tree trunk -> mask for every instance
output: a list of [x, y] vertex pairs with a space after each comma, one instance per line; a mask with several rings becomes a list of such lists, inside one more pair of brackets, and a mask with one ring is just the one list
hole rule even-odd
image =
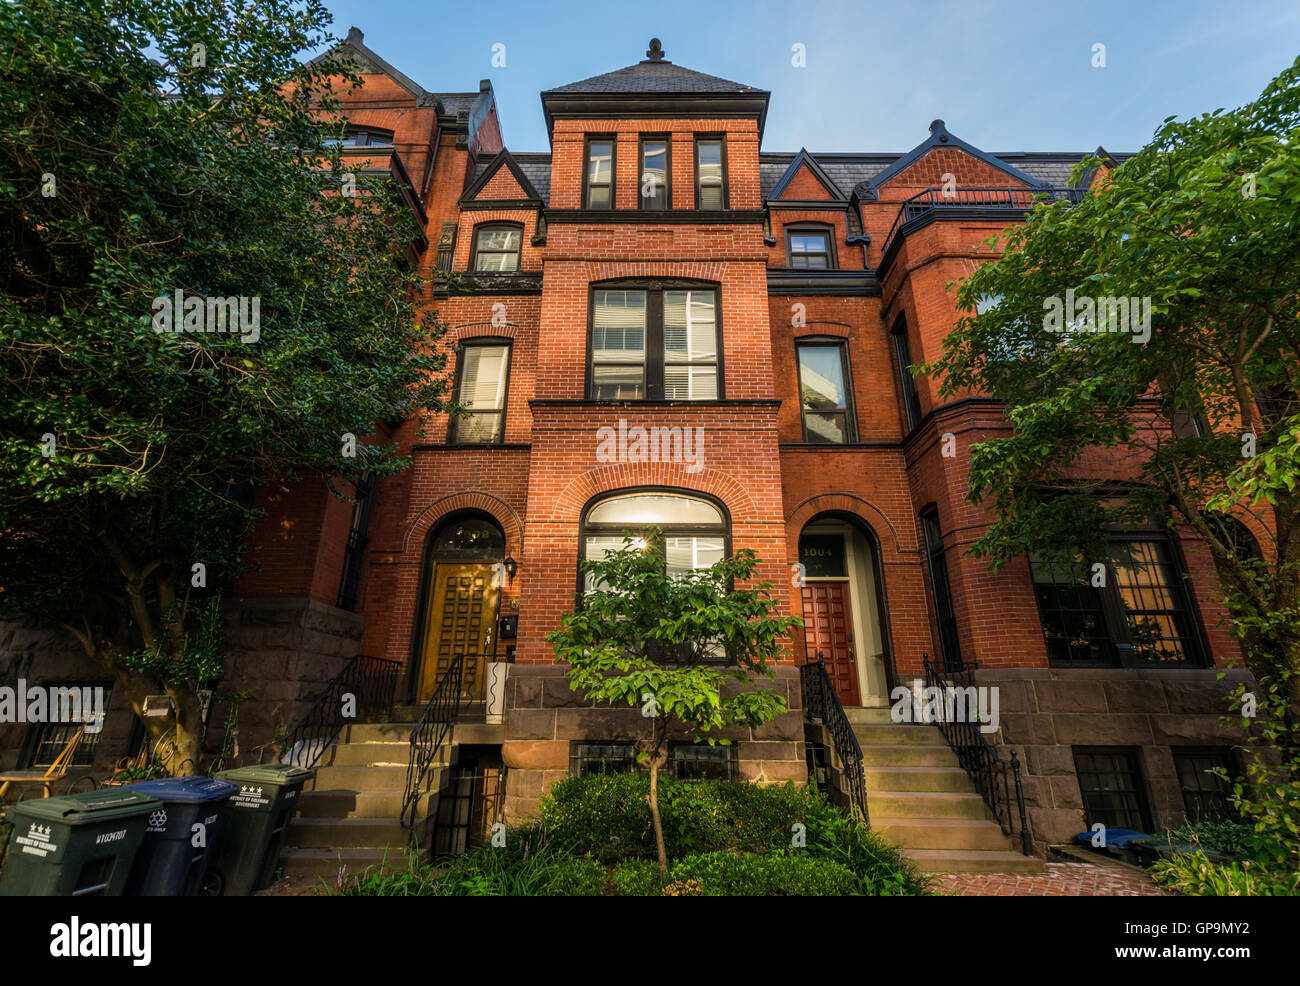
[[667, 861], [665, 841], [658, 802], [658, 774], [662, 757], [657, 749], [651, 759], [650, 768], [650, 783], [649, 804], [654, 827], [660, 875], [661, 880], [667, 880]]

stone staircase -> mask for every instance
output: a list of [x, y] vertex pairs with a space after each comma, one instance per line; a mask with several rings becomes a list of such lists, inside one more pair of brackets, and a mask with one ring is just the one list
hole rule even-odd
[[[394, 869], [406, 865], [403, 853], [412, 835], [400, 826], [399, 816], [404, 793], [413, 721], [348, 725], [316, 764], [316, 779], [305, 787], [299, 811], [290, 826], [279, 865], [285, 874], [319, 876], [332, 883], [343, 865], [352, 876], [368, 868]], [[455, 762], [456, 746], [446, 743], [425, 779], [416, 817], [424, 818], [434, 805], [429, 803], [445, 785], [449, 766]]]
[[936, 726], [893, 723], [888, 709], [846, 708], [846, 713], [862, 748], [869, 815], [873, 829], [900, 847], [928, 872], [987, 872], [1032, 873], [1044, 871], [1043, 860], [1020, 853], [1018, 841], [1004, 834]]

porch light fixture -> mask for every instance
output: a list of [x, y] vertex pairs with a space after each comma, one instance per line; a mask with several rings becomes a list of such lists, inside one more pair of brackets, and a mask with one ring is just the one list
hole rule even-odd
[[510, 580], [513, 580], [517, 569], [517, 563], [513, 556], [507, 555], [503, 563], [505, 572]]

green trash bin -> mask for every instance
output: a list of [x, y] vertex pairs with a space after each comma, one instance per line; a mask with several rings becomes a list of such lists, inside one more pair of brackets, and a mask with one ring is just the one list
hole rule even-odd
[[267, 764], [232, 769], [215, 774], [216, 778], [238, 784], [239, 790], [230, 797], [221, 835], [213, 849], [208, 871], [213, 891], [228, 896], [243, 896], [266, 887], [272, 880], [290, 822], [299, 804], [299, 794], [304, 784], [316, 775], [313, 769], [281, 764]]
[[162, 807], [161, 802], [143, 793], [122, 788], [20, 802], [8, 810], [14, 827], [4, 872], [0, 880], [0, 896], [120, 896], [151, 814]]

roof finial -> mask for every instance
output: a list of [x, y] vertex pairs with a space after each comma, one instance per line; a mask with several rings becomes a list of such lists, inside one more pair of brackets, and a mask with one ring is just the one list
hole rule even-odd
[[646, 53], [650, 62], [661, 62], [663, 59], [663, 51], [660, 39], [656, 38], [652, 38], [649, 44], [649, 48]]

